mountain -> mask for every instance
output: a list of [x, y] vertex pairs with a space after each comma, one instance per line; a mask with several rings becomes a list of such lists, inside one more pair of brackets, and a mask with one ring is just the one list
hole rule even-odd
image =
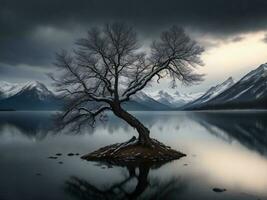
[[31, 82], [27, 82], [26, 84], [14, 84], [5, 82], [0, 84], [1, 99], [0, 102], [0, 110], [4, 110], [8, 109], [15, 110], [57, 110], [61, 108], [62, 104], [58, 98], [49, 90], [47, 88], [45, 85], [39, 82], [35, 81]]
[[[0, 110], [58, 110], [62, 108], [64, 103], [56, 97], [56, 95], [48, 89], [44, 84], [37, 81], [28, 82], [23, 84], [3, 82], [0, 82]], [[123, 107], [128, 110], [170, 110], [171, 108], [165, 105], [158, 102], [146, 94], [144, 92], [140, 91], [132, 97], [130, 101], [123, 103]]]
[[222, 83], [212, 87], [205, 93], [201, 96], [192, 102], [189, 103], [184, 106], [183, 105], [183, 109], [193, 109], [201, 106], [208, 102], [214, 98], [222, 93], [229, 88], [234, 85], [234, 81], [232, 77], [230, 77]]
[[[193, 93], [185, 94], [176, 92], [172, 94], [162, 90], [156, 93], [147, 94], [141, 91], [136, 94], [127, 102], [123, 103], [123, 107], [128, 110], [174, 110], [175, 108], [187, 110], [216, 109], [267, 109], [267, 63], [261, 65], [256, 69], [250, 72], [237, 82], [235, 84], [231, 77], [222, 83], [210, 88], [206, 93]], [[23, 84], [0, 82], [0, 110], [58, 110], [63, 107], [64, 103], [56, 97], [56, 95], [52, 92], [42, 83], [36, 81]]]
[[163, 103], [157, 101], [145, 93], [141, 91], [140, 91], [134, 95], [129, 102], [125, 102], [123, 105], [124, 108], [128, 110], [171, 110], [171, 109], [168, 105], [162, 104]]
[[151, 94], [151, 97], [156, 100], [156, 101], [160, 103], [168, 106], [172, 108], [176, 108], [184, 105], [190, 102], [191, 102], [203, 94], [204, 93], [187, 93], [189, 94], [179, 93], [177, 90], [174, 94], [170, 94], [167, 92], [162, 90], [155, 94]]
[[17, 93], [21, 90], [21, 86], [19, 84], [15, 83], [11, 83], [3, 81], [1, 81], [0, 84], [0, 99], [8, 98], [9, 97]]
[[251, 71], [231, 87], [227, 89], [223, 92], [207, 102], [196, 109], [267, 109], [267, 63], [261, 65], [256, 69]]

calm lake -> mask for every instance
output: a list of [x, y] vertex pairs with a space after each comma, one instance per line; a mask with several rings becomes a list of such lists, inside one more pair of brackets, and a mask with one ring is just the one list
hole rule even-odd
[[[149, 166], [145, 165], [126, 167], [120, 167], [82, 160], [80, 156], [106, 145], [126, 141], [137, 133], [126, 124], [110, 114], [107, 122], [103, 124], [99, 123], [94, 131], [89, 129], [77, 134], [69, 131], [58, 133], [51, 131], [53, 124], [53, 112], [0, 112], [0, 200], [26, 200], [111, 199], [213, 199], [256, 199], [267, 199], [267, 111], [216, 111], [212, 112], [133, 112], [144, 124], [150, 128], [152, 137], [188, 155], [175, 161], [159, 166]], [[225, 188], [226, 192], [214, 192], [212, 188]], [[69, 152], [78, 155], [68, 156]]]

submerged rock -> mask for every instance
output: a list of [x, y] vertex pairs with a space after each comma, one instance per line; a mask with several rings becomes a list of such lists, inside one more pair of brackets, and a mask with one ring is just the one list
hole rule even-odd
[[213, 188], [213, 191], [218, 193], [223, 192], [225, 192], [227, 190], [223, 188]]
[[52, 159], [57, 159], [59, 157], [54, 156], [50, 156], [47, 158]]
[[61, 156], [63, 154], [61, 153], [57, 153], [56, 156]]
[[76, 154], [72, 153], [69, 153], [66, 155], [70, 156], [74, 156]]

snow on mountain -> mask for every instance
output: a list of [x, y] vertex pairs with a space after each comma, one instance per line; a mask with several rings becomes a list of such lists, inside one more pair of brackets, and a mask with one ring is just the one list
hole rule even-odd
[[261, 78], [266, 78], [267, 76], [267, 63], [260, 65], [259, 67], [254, 70], [253, 70], [243, 77], [240, 81], [240, 83], [244, 83], [252, 80], [255, 82], [257, 81]]
[[49, 96], [53, 96], [53, 93], [47, 89], [47, 87], [43, 84], [37, 81], [31, 81], [24, 83], [18, 84], [20, 83], [11, 83], [3, 81], [1, 81], [0, 84], [0, 99], [2, 99], [10, 97], [23, 92], [30, 91], [35, 92], [38, 97], [38, 98], [43, 99]]
[[229, 88], [234, 85], [234, 81], [232, 77], [230, 77], [222, 83], [212, 87], [205, 93], [194, 101], [184, 106], [184, 108], [193, 108], [193, 107], [201, 105], [209, 101], [217, 96]]
[[16, 94], [17, 93], [21, 90], [21, 86], [19, 84], [15, 83], [11, 83], [3, 81], [1, 81], [0, 84], [0, 99], [7, 98], [11, 96]]
[[145, 93], [145, 92], [140, 91], [134, 95], [131, 99], [132, 100], [146, 107], [146, 108], [150, 108], [152, 110], [170, 110], [170, 108], [169, 106], [158, 101], [153, 98]]
[[240, 102], [258, 100], [262, 98], [266, 98], [267, 96], [267, 63], [260, 65], [257, 69], [253, 70], [246, 75], [242, 78], [231, 88], [214, 99], [211, 103], [220, 103], [221, 101], [234, 103], [232, 102]]
[[62, 107], [63, 103], [58, 99], [56, 97], [45, 85], [37, 81], [33, 81], [29, 82], [20, 84], [16, 83], [0, 82], [0, 109], [25, 110], [53, 110]]
[[218, 95], [206, 102], [195, 108], [197, 109], [210, 109], [241, 108], [251, 109], [260, 108], [267, 108], [267, 63], [261, 65], [256, 69], [250, 72], [242, 78], [236, 83]]
[[185, 105], [185, 104], [190, 102], [194, 100], [203, 94], [204, 93], [187, 93], [189, 94], [183, 93], [179, 93], [178, 91], [174, 92], [176, 93], [170, 94], [167, 92], [162, 90], [156, 93], [152, 93], [151, 92], [150, 97], [161, 103], [171, 107], [174, 108], [176, 108]]
[[203, 92], [199, 92], [193, 93], [194, 92], [186, 93], [179, 93], [177, 90], [174, 94], [174, 96], [177, 100], [181, 99], [185, 99], [183, 100], [188, 103], [189, 102], [191, 102], [196, 99], [203, 95]]
[[[267, 63], [261, 65], [256, 69], [251, 71], [236, 83], [233, 82], [232, 76], [222, 83], [210, 88], [206, 93], [190, 93], [186, 94], [177, 92], [171, 93], [162, 90], [155, 93], [146, 93], [141, 91], [132, 96], [129, 102], [124, 102], [124, 107], [133, 110], [168, 110], [180, 107], [183, 109], [212, 109], [221, 108], [219, 109], [228, 108], [267, 108]], [[31, 109], [35, 110], [42, 109], [56, 109], [62, 107], [63, 102], [60, 102], [52, 92], [43, 84], [37, 81], [34, 81], [21, 84], [15, 83], [10, 83], [2, 81], [0, 84], [0, 109], [7, 109], [24, 110]]]
[[234, 85], [234, 81], [232, 77], [229, 77], [227, 80], [220, 84], [216, 86], [211, 88], [201, 97], [204, 100], [201, 102], [206, 102], [210, 100], [216, 96], [220, 94], [224, 91], [229, 88], [233, 85]]
[[42, 100], [49, 97], [54, 96], [54, 94], [49, 90], [47, 88], [44, 84], [37, 81], [30, 81], [32, 82], [27, 82], [22, 88], [20, 92], [30, 91], [35, 93], [40, 100]]

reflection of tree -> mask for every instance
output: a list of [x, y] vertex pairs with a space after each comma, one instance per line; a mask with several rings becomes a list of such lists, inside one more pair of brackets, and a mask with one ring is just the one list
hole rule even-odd
[[151, 187], [150, 185], [151, 189], [142, 199], [152, 199], [150, 200], [159, 199], [177, 199], [178, 195], [183, 193], [186, 189], [186, 183], [181, 181], [180, 179], [174, 177], [165, 182], [161, 182], [160, 180], [156, 179], [152, 180]]
[[[161, 182], [160, 180], [156, 178], [149, 180], [149, 172], [151, 168], [156, 167], [148, 164], [138, 164], [137, 166], [131, 165], [127, 165], [128, 176], [123, 180], [121, 182], [112, 184], [109, 188], [103, 189], [99, 189], [95, 186], [87, 181], [76, 177], [72, 177], [66, 182], [66, 186], [65, 188], [66, 192], [80, 200], [99, 199], [160, 199], [164, 199], [167, 195], [170, 196], [173, 194], [181, 193], [186, 189], [186, 185], [177, 178], [173, 178], [165, 182]], [[137, 180], [137, 184], [133, 188], [129, 188], [130, 182], [135, 179]], [[138, 169], [139, 173], [136, 173], [136, 169]]]
[[235, 112], [229, 113], [225, 112], [211, 113], [199, 112], [201, 113], [195, 113], [192, 115], [193, 119], [206, 128], [211, 133], [217, 136], [222, 137], [219, 131], [222, 131], [228, 135], [228, 141], [235, 139], [239, 141], [242, 144], [250, 149], [258, 151], [259, 153], [267, 155], [267, 118], [265, 112], [245, 113], [239, 114], [241, 113]]

